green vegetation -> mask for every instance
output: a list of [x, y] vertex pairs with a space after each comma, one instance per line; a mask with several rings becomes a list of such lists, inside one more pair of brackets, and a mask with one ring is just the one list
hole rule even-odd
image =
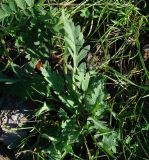
[[149, 19], [148, 1], [139, 0], [134, 2], [127, 0], [85, 0], [80, 2], [79, 0], [56, 1], [48, 0], [2, 0], [0, 8], [0, 95], [10, 95], [22, 98], [24, 100], [31, 100], [35, 107], [35, 123], [30, 128], [28, 136], [24, 139], [21, 139], [20, 144], [9, 146], [15, 149], [17, 155], [26, 154], [30, 159], [39, 160], [59, 160], [63, 159], [94, 160], [100, 159], [149, 160], [149, 141], [148, 137], [149, 125], [148, 121], [149, 113], [149, 72], [148, 70], [149, 54], [144, 48], [149, 42]]

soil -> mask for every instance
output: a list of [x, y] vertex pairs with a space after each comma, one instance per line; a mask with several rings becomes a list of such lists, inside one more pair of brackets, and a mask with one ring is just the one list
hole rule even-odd
[[16, 160], [14, 152], [6, 147], [7, 146], [13, 143], [19, 142], [21, 136], [22, 138], [27, 136], [27, 132], [28, 131], [19, 129], [19, 126], [21, 126], [27, 123], [29, 123], [28, 121], [30, 120], [28, 116], [32, 116], [29, 104], [27, 104], [21, 100], [18, 99], [13, 97], [2, 97], [1, 95], [0, 100], [0, 160]]

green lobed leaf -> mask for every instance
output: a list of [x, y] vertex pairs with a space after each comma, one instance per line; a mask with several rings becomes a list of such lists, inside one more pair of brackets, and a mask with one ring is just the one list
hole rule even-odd
[[4, 4], [2, 4], [1, 7], [4, 11], [5, 13], [9, 15], [10, 13], [11, 15], [11, 10], [9, 6], [10, 5]]
[[93, 123], [94, 127], [102, 133], [105, 133], [110, 131], [110, 130], [107, 126], [107, 124], [103, 121], [97, 120], [97, 119], [92, 117], [88, 117], [88, 119], [87, 120]]
[[[84, 40], [83, 35], [81, 31], [81, 30], [80, 26], [75, 26], [72, 20], [67, 18], [67, 17], [64, 12], [64, 10], [62, 13], [62, 17], [63, 21], [65, 34], [64, 35], [65, 42], [66, 46], [66, 50], [70, 51], [69, 52], [69, 53], [73, 59], [73, 64], [74, 72], [76, 71], [79, 64], [87, 54], [88, 50], [89, 52], [90, 46], [87, 46], [83, 48]], [[81, 50], [82, 47], [83, 49]]]
[[82, 82], [82, 89], [83, 91], [87, 91], [89, 85], [90, 77], [89, 73], [86, 73], [86, 74]]
[[39, 116], [45, 112], [49, 111], [50, 109], [50, 108], [46, 103], [45, 101], [43, 105], [36, 113], [36, 116]]
[[1, 7], [0, 10], [0, 20], [10, 15], [9, 14], [9, 13], [4, 11]]
[[15, 12], [17, 11], [16, 5], [15, 1], [11, 0], [8, 0], [8, 3], [11, 10]]
[[22, 9], [23, 10], [27, 9], [26, 8], [26, 5], [25, 0], [15, 0], [16, 3], [18, 7]]
[[25, 1], [29, 7], [33, 7], [34, 5], [34, 1], [36, 0], [25, 0]]
[[48, 62], [45, 63], [45, 68], [43, 68], [41, 69], [42, 75], [43, 75], [45, 79], [54, 90], [57, 94], [61, 94], [64, 90], [64, 80], [58, 72], [57, 74], [54, 70], [53, 72], [52, 70], [48, 64]]
[[113, 133], [105, 135], [103, 135], [103, 137], [102, 142], [99, 143], [100, 145], [110, 156], [114, 157], [113, 153], [116, 153], [116, 146], [118, 146], [117, 141], [117, 136], [116, 132], [113, 132]]
[[85, 47], [79, 52], [79, 53], [77, 57], [77, 64], [78, 64], [86, 57], [89, 50], [90, 50], [90, 46], [89, 45]]

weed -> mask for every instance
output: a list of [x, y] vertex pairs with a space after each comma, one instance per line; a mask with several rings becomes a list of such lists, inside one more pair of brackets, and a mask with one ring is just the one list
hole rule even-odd
[[18, 96], [26, 100], [30, 99], [36, 104], [35, 113], [36, 121], [29, 134], [16, 148], [18, 157], [25, 153], [30, 155], [32, 159], [87, 159], [91, 160], [96, 159], [148, 159], [148, 111], [148, 81], [149, 76], [148, 72], [147, 59], [144, 59], [143, 48], [148, 45], [146, 41], [148, 33], [148, 12], [146, 6], [147, 2], [143, 1], [136, 1], [132, 3], [131, 1], [112, 0], [108, 1], [103, 0], [65, 1], [40, 0], [36, 1], [32, 0], [8, 0], [1, 2], [0, 13], [0, 37], [1, 41], [0, 50], [0, 93], [4, 95], [12, 95]]

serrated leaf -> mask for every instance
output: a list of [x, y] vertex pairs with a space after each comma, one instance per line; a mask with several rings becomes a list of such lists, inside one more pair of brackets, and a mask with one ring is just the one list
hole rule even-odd
[[68, 43], [70, 48], [73, 52], [72, 56], [72, 58], [75, 51], [76, 53], [76, 50], [75, 41], [72, 41], [74, 40], [69, 37], [65, 37], [65, 41]]
[[58, 96], [62, 103], [67, 106], [70, 111], [71, 111], [75, 108], [76, 108], [75, 102], [74, 101], [72, 96], [71, 98], [71, 94], [69, 97], [62, 94], [63, 95], [58, 94]]
[[113, 153], [116, 153], [117, 140], [117, 136], [116, 132], [113, 132], [113, 133], [109, 135], [107, 134], [108, 135], [103, 135], [103, 137], [102, 142], [99, 143], [102, 148], [110, 155], [113, 157], [114, 157]]
[[88, 102], [90, 103], [88, 104], [94, 105], [96, 103], [97, 99], [99, 96], [100, 90], [100, 86], [97, 86], [97, 88], [94, 88], [93, 91], [90, 96], [88, 100], [90, 100]]
[[36, 116], [39, 116], [45, 112], [49, 111], [50, 110], [49, 105], [48, 107], [45, 101], [43, 105], [36, 113]]
[[73, 66], [74, 70], [72, 71], [76, 72], [78, 66], [82, 59], [86, 56], [88, 51], [90, 48], [89, 46], [85, 47], [81, 50], [82, 46], [83, 48], [84, 41], [83, 34], [82, 34], [80, 26], [75, 26], [72, 20], [67, 18], [67, 16], [65, 16], [64, 10], [62, 13], [62, 17], [63, 21], [65, 34], [64, 37], [66, 45], [66, 50], [70, 52], [69, 53], [73, 59]]
[[111, 131], [110, 130], [107, 126], [105, 122], [101, 121], [98, 120], [92, 117], [90, 117], [86, 120], [93, 122], [94, 125], [96, 129], [97, 129], [101, 132], [103, 133]]
[[27, 4], [29, 7], [33, 7], [34, 5], [34, 0], [25, 0]]
[[15, 1], [9, 0], [8, 1], [9, 6], [12, 11], [16, 12], [17, 10], [16, 6]]
[[82, 47], [84, 43], [84, 39], [83, 34], [81, 31], [81, 30], [80, 26], [76, 26], [74, 31], [75, 35], [75, 39], [77, 51], [78, 53]]
[[65, 12], [62, 12], [62, 16], [63, 20], [65, 33], [66, 37], [64, 38], [67, 38], [68, 44], [70, 40], [71, 44], [73, 42], [75, 46], [75, 37], [74, 33], [75, 29], [74, 22], [73, 24], [72, 20], [68, 20], [64, 13]]
[[62, 156], [61, 151], [56, 148], [54, 144], [54, 147], [53, 145], [49, 145], [49, 147], [45, 149], [42, 150], [43, 153], [46, 153], [47, 157], [48, 155], [49, 160], [62, 160]]
[[89, 73], [86, 73], [86, 74], [82, 82], [82, 90], [85, 91], [87, 90], [89, 85], [90, 77]]
[[87, 104], [93, 106], [97, 103], [101, 103], [99, 104], [103, 106], [104, 104], [104, 90], [103, 92], [104, 87], [102, 86], [104, 86], [103, 79], [100, 77], [94, 77], [93, 79], [92, 77], [91, 85], [89, 87], [89, 91], [86, 95], [86, 100]]
[[26, 5], [25, 0], [15, 0], [16, 3], [18, 7], [22, 9], [23, 10], [27, 9], [26, 8]]
[[89, 50], [90, 50], [90, 46], [89, 45], [85, 47], [80, 51], [78, 56], [77, 57], [77, 62], [78, 64], [86, 57]]
[[61, 108], [60, 109], [58, 112], [59, 117], [64, 120], [68, 119], [69, 118], [65, 110]]
[[54, 90], [57, 94], [61, 94], [64, 90], [64, 80], [61, 76], [61, 75], [52, 70], [49, 65], [47, 61], [44, 66], [45, 67], [41, 69], [41, 72], [45, 79]]
[[73, 149], [71, 145], [65, 145], [64, 148], [67, 153], [69, 153], [73, 154]]
[[46, 0], [37, 0], [37, 5], [42, 6], [44, 4]]
[[72, 116], [72, 117], [68, 119], [64, 122], [64, 124], [65, 122], [64, 127], [61, 134], [60, 139], [62, 142], [63, 140], [65, 144], [71, 144], [75, 143], [78, 139], [78, 137], [80, 133], [80, 129], [78, 127], [77, 129], [76, 122], [76, 116]]
[[8, 14], [10, 13], [5, 12], [4, 10], [0, 8], [0, 19], [2, 19], [10, 15]]
[[11, 11], [10, 7], [6, 4], [2, 4], [1, 7], [4, 11], [5, 13], [9, 15], [10, 13], [11, 15]]
[[27, 17], [31, 16], [31, 12], [28, 10], [24, 10], [24, 13]]

